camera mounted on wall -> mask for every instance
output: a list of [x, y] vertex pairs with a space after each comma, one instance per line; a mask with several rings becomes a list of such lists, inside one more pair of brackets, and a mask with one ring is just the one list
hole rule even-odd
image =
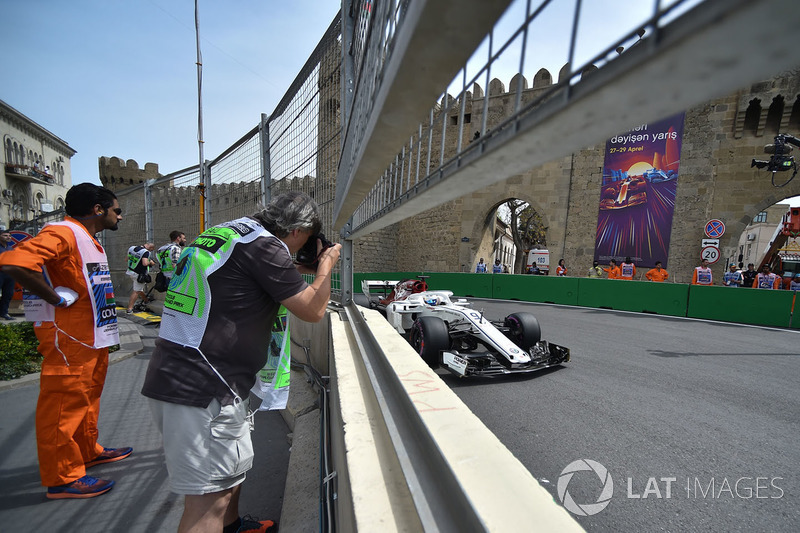
[[[769, 160], [762, 160], [752, 159], [751, 168], [754, 167], [772, 172], [772, 185], [776, 187], [782, 187], [788, 184], [796, 175], [798, 171], [796, 162], [791, 154], [793, 147], [792, 145], [800, 147], [800, 139], [788, 134], [779, 134], [774, 137], [774, 144], [769, 144], [764, 147], [764, 152], [768, 154], [772, 154]], [[775, 173], [789, 170], [793, 170], [791, 177], [781, 185], [775, 185]]]
[[[311, 235], [303, 246], [297, 253], [295, 263], [316, 270], [318, 266], [318, 259], [323, 251], [335, 245], [327, 240], [322, 233], [317, 233], [319, 234]], [[317, 243], [319, 240], [322, 244], [322, 249], [317, 253]]]

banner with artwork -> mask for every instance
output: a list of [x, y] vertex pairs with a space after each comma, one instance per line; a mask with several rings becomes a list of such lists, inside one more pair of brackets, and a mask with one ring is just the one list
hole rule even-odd
[[639, 267], [653, 267], [656, 261], [661, 261], [666, 269], [668, 262], [668, 253], [677, 186], [685, 114], [683, 113], [655, 122], [644, 124], [608, 140], [606, 144], [596, 237], [595, 260], [604, 265], [614, 258], [619, 263], [629, 257]]

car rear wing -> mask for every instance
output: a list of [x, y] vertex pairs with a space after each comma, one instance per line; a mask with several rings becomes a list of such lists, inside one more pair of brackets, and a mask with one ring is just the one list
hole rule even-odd
[[373, 291], [382, 293], [384, 297], [388, 295], [399, 282], [396, 280], [362, 280], [361, 285], [362, 293], [369, 299]]

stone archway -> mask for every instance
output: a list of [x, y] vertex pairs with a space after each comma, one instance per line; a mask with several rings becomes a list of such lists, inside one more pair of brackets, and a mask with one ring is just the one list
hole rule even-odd
[[[493, 250], [493, 221], [498, 207], [510, 199], [518, 199], [527, 203], [540, 214], [545, 227], [551, 228], [552, 212], [548, 213], [545, 207], [533, 197], [528, 187], [514, 187], [502, 184], [506, 186], [493, 186], [464, 199], [462, 204], [463, 210], [462, 227], [470, 238], [470, 242], [462, 242], [459, 251], [460, 264], [468, 266], [467, 271], [473, 271], [480, 257], [488, 258], [492, 256]], [[550, 242], [550, 233], [548, 229], [548, 242]]]

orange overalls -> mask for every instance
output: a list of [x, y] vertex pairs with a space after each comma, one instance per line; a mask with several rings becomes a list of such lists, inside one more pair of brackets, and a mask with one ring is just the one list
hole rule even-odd
[[608, 279], [620, 279], [621, 277], [621, 272], [619, 266], [615, 266], [615, 267], [604, 268], [602, 269], [608, 273]]
[[660, 269], [653, 268], [646, 273], [646, 278], [651, 281], [658, 282], [664, 282], [669, 276], [668, 272], [664, 269]]
[[[108, 362], [108, 348], [96, 349], [87, 347], [70, 339], [65, 333], [58, 333], [58, 350], [55, 344], [56, 330], [53, 322], [44, 322], [34, 329], [40, 344], [38, 350], [44, 358], [41, 371], [40, 390], [36, 414], [36, 437], [42, 485], [50, 487], [69, 483], [85, 475], [85, 463], [95, 458], [104, 450], [97, 442], [98, 433], [97, 426], [101, 394], [104, 384]], [[13, 265], [36, 271], [46, 266], [53, 287], [66, 286], [79, 293], [77, 301], [68, 308], [55, 308], [55, 322], [62, 331], [91, 347], [94, 343], [94, 318], [91, 301], [83, 274], [83, 264], [73, 232], [66, 226], [46, 226], [37, 236], [0, 255], [0, 265]]]

